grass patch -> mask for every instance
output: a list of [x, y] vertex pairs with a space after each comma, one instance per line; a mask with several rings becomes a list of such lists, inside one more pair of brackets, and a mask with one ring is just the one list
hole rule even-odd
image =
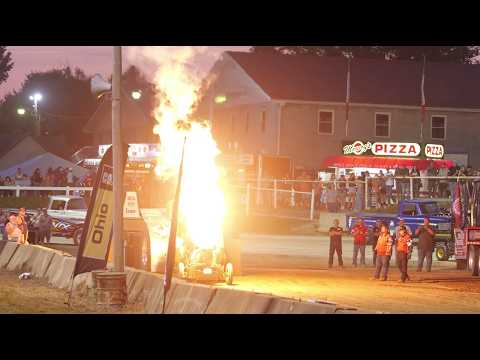
[[22, 207], [31, 210], [40, 208], [44, 208], [48, 206], [48, 197], [39, 197], [29, 196], [27, 197], [4, 197], [0, 198], [0, 208], [14, 208], [16, 209]]

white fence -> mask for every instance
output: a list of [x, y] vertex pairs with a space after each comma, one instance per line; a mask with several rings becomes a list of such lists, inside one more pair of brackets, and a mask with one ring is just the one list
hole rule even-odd
[[[352, 183], [356, 185], [355, 197], [362, 196], [362, 209], [367, 209], [371, 208], [373, 203], [372, 196], [376, 194], [372, 193], [371, 183], [374, 178], [369, 177], [364, 180], [347, 181], [333, 180], [329, 181], [309, 180], [258, 179], [242, 180], [234, 187], [246, 189], [246, 198], [245, 202], [247, 215], [250, 214], [255, 206], [260, 206], [268, 198], [269, 205], [272, 210], [277, 210], [280, 206], [285, 204], [285, 195], [289, 198], [288, 207], [295, 207], [300, 194], [309, 198], [309, 213], [301, 218], [313, 220], [316, 208], [316, 201], [315, 196], [319, 192], [318, 186], [323, 186], [331, 184], [338, 190], [343, 182], [347, 190]], [[393, 196], [397, 202], [402, 199], [412, 199], [416, 197], [439, 197], [446, 198], [446, 192], [452, 193], [455, 185], [457, 181], [480, 181], [480, 176], [460, 176], [462, 177], [450, 176], [443, 177], [437, 176], [431, 176], [415, 177], [410, 176], [406, 177], [393, 177], [394, 183], [391, 189]], [[301, 191], [294, 189], [301, 183], [308, 183], [311, 191]], [[280, 205], [279, 203], [280, 197], [282, 200]]]
[[41, 192], [51, 193], [49, 192], [61, 193], [65, 193], [65, 195], [71, 195], [76, 193], [85, 192], [89, 192], [93, 190], [93, 187], [70, 187], [68, 186], [64, 187], [30, 186], [26, 186], [15, 185], [11, 186], [0, 186], [0, 192], [5, 195], [9, 194], [4, 191], [14, 191], [16, 197], [20, 197], [22, 192], [26, 192], [33, 191], [43, 193]]

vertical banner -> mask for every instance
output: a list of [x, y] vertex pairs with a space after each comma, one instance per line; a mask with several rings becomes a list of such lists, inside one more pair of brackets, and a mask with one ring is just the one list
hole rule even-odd
[[[113, 182], [112, 147], [110, 147], [103, 157], [98, 169], [92, 195], [83, 229], [76, 260], [73, 276], [94, 270], [102, 269], [106, 267], [112, 236], [113, 212]], [[124, 144], [122, 149], [124, 162], [122, 165], [122, 173], [126, 162], [128, 149], [128, 145]]]
[[466, 233], [461, 229], [456, 228], [455, 230], [454, 228], [455, 246], [455, 259], [458, 260], [465, 260], [467, 257], [466, 251], [467, 253], [466, 241], [465, 237]]
[[172, 211], [172, 215], [168, 247], [165, 268], [162, 313], [164, 313], [167, 294], [170, 288], [172, 279], [175, 262], [177, 232], [178, 212], [181, 190], [181, 186], [183, 171], [184, 156], [185, 150], [186, 138], [185, 136], [182, 152], [180, 165], [178, 179], [177, 187]]

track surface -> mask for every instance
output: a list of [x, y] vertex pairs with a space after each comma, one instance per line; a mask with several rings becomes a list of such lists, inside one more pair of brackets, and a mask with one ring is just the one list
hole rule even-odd
[[[242, 275], [235, 278], [233, 288], [308, 300], [324, 300], [370, 312], [399, 313], [480, 313], [480, 278], [471, 277], [466, 271], [458, 271], [454, 261], [444, 262], [434, 261], [431, 273], [416, 273], [416, 251], [409, 263], [409, 270], [412, 281], [405, 283], [398, 282], [400, 274], [392, 259], [389, 275], [387, 282], [370, 280], [373, 274], [371, 255], [371, 248], [367, 248], [367, 266], [355, 268], [351, 266], [352, 252], [352, 239], [348, 237], [344, 239], [343, 248], [345, 268], [343, 270], [335, 267], [331, 270], [327, 269], [328, 255], [328, 236], [277, 236], [244, 234], [241, 236], [243, 269]], [[69, 245], [70, 241], [58, 238], [53, 240], [57, 243], [49, 246], [76, 255], [77, 247]]]

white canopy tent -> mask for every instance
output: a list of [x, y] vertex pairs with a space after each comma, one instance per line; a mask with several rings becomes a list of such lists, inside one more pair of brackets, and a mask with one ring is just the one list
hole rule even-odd
[[45, 175], [49, 167], [55, 169], [58, 167], [68, 168], [72, 168], [72, 172], [75, 177], [81, 178], [85, 176], [89, 171], [51, 153], [44, 153], [21, 163], [4, 170], [0, 170], [0, 176], [4, 177], [7, 176], [14, 177], [16, 172], [17, 168], [21, 168], [23, 173], [30, 177], [32, 175], [36, 168], [39, 168], [42, 176], [46, 176]]

